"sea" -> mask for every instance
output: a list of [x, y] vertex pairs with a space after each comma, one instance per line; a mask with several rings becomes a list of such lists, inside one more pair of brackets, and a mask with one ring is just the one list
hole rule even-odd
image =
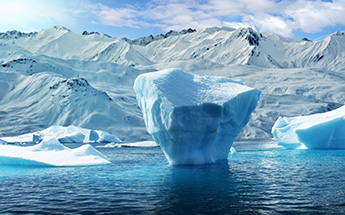
[[[279, 147], [275, 142], [269, 141], [256, 140], [234, 142], [235, 153], [230, 153], [227, 161], [211, 164], [192, 166], [170, 166], [163, 153], [159, 147], [139, 148], [122, 147], [118, 148], [104, 148], [99, 145], [95, 147], [111, 160], [111, 164], [107, 165], [74, 167], [46, 167], [0, 166], [0, 214], [168, 214], [309, 214], [345, 214], [345, 150], [296, 150]], [[70, 144], [69, 147], [75, 147], [79, 144]]]

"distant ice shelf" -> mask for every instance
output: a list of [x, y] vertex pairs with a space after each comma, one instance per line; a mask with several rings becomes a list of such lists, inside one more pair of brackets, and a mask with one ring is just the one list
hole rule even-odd
[[104, 148], [119, 148], [123, 147], [144, 148], [158, 147], [157, 143], [153, 141], [141, 141], [139, 142], [121, 143], [114, 143], [116, 142], [109, 143], [103, 146], [99, 146], [97, 147]]
[[272, 133], [275, 140], [279, 141], [279, 145], [281, 145], [287, 148], [301, 148], [305, 147], [309, 149], [345, 149], [345, 105], [339, 108], [329, 112], [316, 114], [306, 116], [290, 117], [292, 118], [283, 117], [279, 117], [275, 123], [272, 129]]
[[142, 111], [147, 130], [162, 149], [170, 164], [175, 165], [194, 164], [213, 163], [219, 160], [227, 159], [231, 147], [234, 140], [249, 120], [252, 112], [255, 108], [261, 95], [261, 91], [245, 86], [241, 81], [237, 81], [226, 77], [208, 76], [201, 76], [190, 74], [178, 69], [168, 69], [162, 71], [143, 74], [137, 77], [134, 84], [134, 89], [136, 93], [139, 105]]
[[96, 165], [111, 164], [107, 157], [102, 154], [90, 145], [88, 144], [83, 145], [79, 148], [71, 149], [63, 145], [55, 138], [45, 138], [41, 143], [33, 146], [0, 145], [0, 165], [21, 166], [77, 166]]
[[61, 143], [106, 143], [115, 142], [117, 143], [122, 141], [115, 136], [103, 131], [88, 129], [82, 128], [75, 126], [66, 126], [68, 127], [60, 126], [52, 126], [44, 130], [18, 136], [12, 137], [0, 137], [0, 142], [11, 143], [39, 143], [42, 139], [47, 138], [53, 137], [57, 139]]

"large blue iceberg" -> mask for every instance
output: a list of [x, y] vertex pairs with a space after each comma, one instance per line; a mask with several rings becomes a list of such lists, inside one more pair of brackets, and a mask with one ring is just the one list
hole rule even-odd
[[176, 69], [170, 69], [157, 72], [141, 74], [135, 80], [134, 87], [139, 105], [143, 113], [144, 120], [148, 131], [163, 151], [170, 164], [175, 165], [213, 163], [219, 160], [226, 160], [234, 140], [249, 120], [252, 112], [255, 108], [261, 95], [260, 90], [247, 87], [240, 81], [236, 81], [226, 77], [204, 76], [195, 75]]
[[275, 123], [272, 129], [272, 133], [275, 140], [279, 141], [279, 144], [287, 148], [297, 148], [320, 149], [345, 149], [345, 105], [335, 110], [324, 113], [315, 114], [306, 116], [290, 117], [292, 118], [283, 117], [279, 117]]

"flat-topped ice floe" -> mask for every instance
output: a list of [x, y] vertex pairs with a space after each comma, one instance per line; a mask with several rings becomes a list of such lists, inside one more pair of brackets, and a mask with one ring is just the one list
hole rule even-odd
[[272, 133], [275, 140], [279, 141], [279, 144], [287, 148], [298, 148], [302, 147], [310, 149], [345, 149], [345, 105], [335, 110], [324, 113], [315, 114], [306, 116], [290, 117], [292, 118], [283, 117], [279, 117], [275, 123], [272, 129]]
[[63, 145], [55, 138], [50, 138], [44, 140], [39, 144], [32, 146], [1, 145], [0, 146], [0, 165], [23, 166], [78, 166], [95, 165], [110, 164], [110, 161], [102, 154], [90, 145], [88, 144], [83, 145], [79, 148], [71, 149]]
[[75, 126], [71, 125], [66, 127], [62, 126], [52, 126], [44, 130], [32, 133], [22, 135], [13, 137], [0, 137], [0, 140], [10, 143], [36, 143], [40, 142], [43, 138], [47, 138], [54, 137], [61, 143], [104, 143], [117, 142], [121, 142], [121, 140], [115, 136], [103, 131], [82, 128]]
[[97, 146], [100, 148], [117, 148], [126, 147], [141, 148], [145, 148], [158, 147], [158, 145], [153, 141], [141, 141], [139, 142], [121, 143], [114, 143], [116, 142], [109, 143], [103, 146]]
[[198, 76], [176, 69], [169, 69], [156, 72], [143, 74], [138, 76], [134, 83], [134, 87], [139, 105], [143, 113], [144, 120], [148, 131], [163, 151], [170, 164], [175, 165], [213, 163], [219, 160], [227, 159], [230, 149], [235, 138], [249, 121], [251, 113], [255, 108], [260, 97], [261, 91], [243, 85], [242, 81], [236, 81], [226, 77], [206, 76]]

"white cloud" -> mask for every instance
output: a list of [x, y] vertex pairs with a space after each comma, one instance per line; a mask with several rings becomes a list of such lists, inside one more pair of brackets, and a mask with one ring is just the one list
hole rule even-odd
[[234, 28], [251, 28], [255, 30], [257, 30], [255, 26], [251, 24], [244, 22], [223, 22], [224, 26]]
[[101, 4], [97, 4], [94, 8], [92, 12], [99, 18], [99, 22], [94, 21], [93, 23], [98, 23], [104, 25], [114, 26], [118, 27], [125, 26], [139, 28], [139, 26], [140, 22], [136, 21], [136, 19], [138, 12], [137, 10], [130, 8], [111, 8], [107, 6]]
[[260, 13], [265, 13], [275, 11], [277, 8], [277, 4], [272, 0], [210, 0], [208, 1], [200, 7], [210, 12], [215, 16], [231, 16], [229, 17], [241, 16], [245, 15], [249, 13], [251, 14]]
[[54, 25], [63, 25], [68, 27], [81, 25], [87, 23], [92, 23], [97, 25], [123, 27], [124, 26], [135, 28], [154, 27], [158, 27], [165, 31], [170, 30], [179, 30], [189, 28], [204, 29], [202, 28], [217, 26], [240, 27], [250, 27], [255, 28], [260, 31], [268, 31], [280, 34], [284, 36], [292, 36], [296, 30], [300, 30], [309, 33], [319, 32], [329, 26], [345, 26], [345, 0], [334, 0], [331, 2], [326, 2], [319, 0], [283, 0], [278, 2], [274, 0], [191, 0], [187, 1], [183, 0], [147, 0], [143, 3], [139, 3], [135, 5], [128, 5], [122, 4], [121, 8], [115, 5], [103, 4], [95, 0], [61, 0], [57, 1], [37, 0], [26, 1], [16, 0], [0, 0], [0, 30], [8, 30], [10, 26], [19, 30], [30, 31], [53, 26]]
[[245, 9], [246, 4], [242, 2], [244, 1], [235, 0], [231, 1], [232, 0], [210, 0], [206, 3], [200, 6], [200, 8], [206, 11], [207, 11], [214, 16], [236, 16], [242, 13], [243, 9]]
[[322, 31], [322, 29], [328, 26], [345, 25], [345, 1], [324, 2], [320, 0], [316, 1], [298, 0], [297, 2], [289, 6], [284, 10], [283, 14], [284, 16], [293, 20], [292, 23], [293, 29], [300, 29], [308, 33], [312, 33]]
[[259, 28], [260, 31], [265, 32], [273, 32], [281, 35], [290, 37], [293, 36], [293, 30], [292, 25], [289, 20], [285, 20], [282, 18], [277, 16], [273, 16], [268, 14], [262, 14], [258, 16], [251, 16], [247, 17], [248, 21]]
[[278, 2], [271, 0], [212, 0], [202, 1], [196, 0], [186, 1], [176, 0], [172, 1], [162, 0], [158, 1], [156, 0], [151, 2], [150, 7], [145, 9], [147, 14], [144, 18], [149, 19], [153, 22], [157, 22], [164, 26], [164, 30], [173, 29], [178, 30], [190, 27], [200, 29], [212, 26], [247, 27], [257, 28], [260, 31], [268, 31], [291, 37], [294, 31], [299, 30], [309, 33], [319, 32], [328, 26], [345, 25], [345, 0], [335, 0], [332, 2], [326, 2], [319, 0], [299, 0], [295, 1], [289, 0], [285, 0]]
[[56, 1], [36, 0], [26, 1], [14, 0], [8, 1], [4, 0], [0, 0], [1, 7], [0, 8], [0, 21], [1, 25], [0, 30], [6, 30], [13, 29], [25, 31], [34, 31], [38, 28], [51, 27], [54, 25], [62, 25], [65, 23], [69, 23], [70, 25], [77, 24], [76, 17], [81, 14], [84, 9], [82, 6], [84, 4], [79, 4], [79, 0], [72, 1], [64, 0]]
[[276, 4], [274, 0], [242, 0], [242, 1], [245, 5], [247, 10], [249, 10], [249, 12], [254, 14], [263, 13], [269, 13], [276, 12], [280, 9], [277, 3]]
[[166, 26], [162, 30], [179, 30], [189, 28], [203, 29], [204, 28], [214, 26], [221, 26], [222, 22], [207, 11], [201, 9], [201, 5], [196, 1], [187, 1], [189, 2], [181, 1], [161, 1], [159, 2], [151, 2], [150, 6], [143, 14], [143, 18], [152, 20], [154, 22], [159, 22], [162, 26]]

